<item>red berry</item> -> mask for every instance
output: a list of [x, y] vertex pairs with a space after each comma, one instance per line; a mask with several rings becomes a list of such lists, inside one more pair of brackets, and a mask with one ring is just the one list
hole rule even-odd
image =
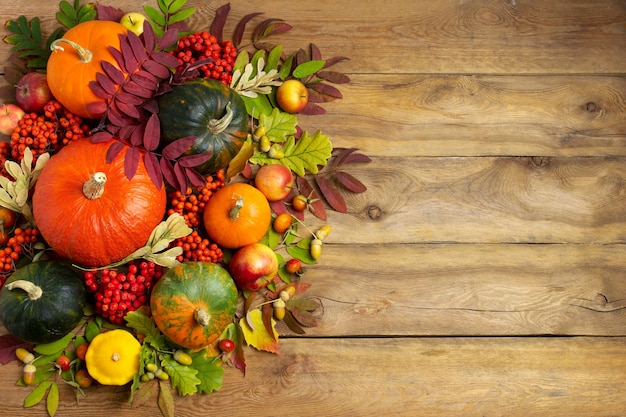
[[57, 367], [62, 371], [67, 371], [70, 369], [71, 361], [67, 356], [63, 355], [62, 355], [57, 358], [55, 362]]
[[228, 339], [223, 339], [219, 341], [219, 347], [222, 352], [231, 352], [235, 349], [235, 344], [232, 340]]

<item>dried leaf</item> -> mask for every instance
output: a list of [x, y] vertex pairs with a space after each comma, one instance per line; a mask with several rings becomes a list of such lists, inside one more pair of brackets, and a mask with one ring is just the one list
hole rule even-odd
[[320, 49], [315, 44], [311, 43], [310, 45], [311, 53], [310, 53], [312, 61], [313, 60], [322, 60], [322, 55]]
[[355, 193], [361, 193], [367, 190], [367, 187], [359, 180], [350, 174], [346, 172], [341, 171], [337, 171], [335, 174], [338, 181], [345, 187], [349, 190]]
[[320, 78], [332, 83], [337, 84], [345, 84], [350, 82], [350, 78], [346, 75], [342, 73], [336, 71], [326, 70], [320, 70], [315, 74]]
[[347, 206], [345, 201], [343, 197], [335, 187], [329, 179], [321, 175], [315, 176], [315, 181], [319, 188], [322, 194], [331, 208], [341, 213], [347, 213]]
[[217, 39], [218, 43], [223, 43], [223, 30], [229, 14], [230, 12], [230, 2], [221, 6], [217, 9], [215, 13], [214, 18], [210, 26], [209, 32]]
[[371, 158], [366, 155], [358, 153], [353, 153], [351, 154], [345, 158], [344, 163], [367, 163], [371, 162]]
[[306, 196], [311, 200], [309, 207], [309, 209], [315, 216], [324, 221], [327, 219], [325, 206], [324, 205], [318, 194], [305, 177], [299, 177], [297, 181], [298, 187], [301, 193]]
[[133, 394], [132, 407], [134, 408], [141, 407], [150, 403], [151, 403], [158, 394], [159, 390], [158, 381], [156, 378], [145, 383], [141, 383], [138, 389], [135, 390]]
[[327, 68], [340, 62], [346, 61], [350, 59], [349, 58], [342, 56], [336, 56], [325, 60], [327, 61], [324, 67], [325, 68]]
[[241, 43], [245, 29], [246, 24], [255, 17], [263, 13], [252, 13], [243, 17], [238, 23], [235, 29], [232, 39], [234, 46], [238, 48]]
[[124, 160], [124, 171], [126, 176], [129, 180], [133, 178], [138, 168], [140, 156], [140, 152], [138, 148], [133, 146], [129, 148], [126, 152]]
[[9, 334], [5, 334], [0, 337], [0, 364], [5, 365], [10, 362], [16, 360], [15, 351], [18, 347], [31, 348], [32, 344], [27, 343]]
[[335, 87], [325, 83], [321, 82], [322, 83], [316, 83], [307, 85], [308, 88], [317, 92], [323, 95], [329, 96], [333, 99], [339, 99], [343, 98], [342, 93]]
[[169, 384], [163, 381], [159, 381], [159, 394], [157, 400], [158, 407], [161, 412], [163, 417], [175, 417], [175, 405], [173, 396], [170, 390]]

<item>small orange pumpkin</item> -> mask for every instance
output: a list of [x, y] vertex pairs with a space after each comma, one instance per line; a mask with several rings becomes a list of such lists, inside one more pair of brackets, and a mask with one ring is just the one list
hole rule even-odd
[[87, 138], [74, 141], [64, 147], [48, 161], [37, 180], [32, 200], [34, 218], [42, 236], [56, 253], [81, 265], [92, 267], [101, 267], [119, 261], [146, 244], [151, 232], [164, 218], [166, 206], [166, 193], [164, 184], [159, 190], [149, 177], [141, 157], [136, 174], [131, 180], [127, 179], [124, 169], [124, 157], [129, 148], [125, 147], [111, 163], [106, 163], [106, 156], [110, 143], [93, 143]]
[[271, 221], [271, 208], [266, 198], [257, 188], [245, 183], [233, 183], [221, 188], [210, 198], [205, 207], [203, 222], [209, 237], [219, 245], [230, 249], [242, 247], [259, 241], [266, 233]]
[[87, 105], [96, 102], [104, 102], [104, 99], [94, 94], [88, 83], [96, 80], [96, 74], [103, 71], [101, 65], [104, 60], [119, 68], [116, 60], [108, 48], [112, 47], [120, 50], [120, 43], [119, 34], [127, 34], [127, 29], [118, 22], [93, 20], [81, 23], [72, 28], [61, 38], [51, 44], [52, 51], [47, 64], [47, 82], [54, 97], [71, 112], [84, 118], [99, 118], [102, 114], [95, 114], [87, 110]]

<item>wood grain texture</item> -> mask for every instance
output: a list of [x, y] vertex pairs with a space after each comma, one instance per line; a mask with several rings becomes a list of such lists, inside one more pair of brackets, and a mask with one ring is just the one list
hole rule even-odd
[[[304, 279], [313, 285], [307, 294], [322, 301], [324, 308], [318, 326], [297, 337], [281, 325], [281, 355], [272, 355], [246, 349], [247, 374], [228, 367], [222, 390], [211, 395], [176, 397], [177, 416], [191, 417], [208, 415], [303, 416], [487, 416], [614, 417], [626, 415], [626, 329], [626, 4], [623, 0], [596, 0], [319, 1], [307, 2], [233, 0], [226, 34], [245, 13], [264, 12], [252, 22], [281, 17], [295, 29], [272, 39], [290, 51], [315, 43], [326, 57], [349, 56], [335, 68], [348, 74], [352, 83], [340, 86], [344, 99], [325, 105], [328, 115], [298, 118], [302, 127], [311, 132], [321, 128], [337, 147], [355, 147], [373, 158], [372, 163], [347, 167], [369, 189], [361, 195], [344, 194], [349, 206], [348, 214], [328, 213], [332, 228], [319, 263], [310, 267]], [[156, 400], [134, 409], [128, 406], [128, 388], [97, 387], [76, 404], [70, 387], [63, 385], [60, 415], [158, 416]], [[21, 369], [14, 363], [0, 367], [0, 416], [46, 416], [45, 407], [21, 408], [28, 389], [13, 386]], [[58, 1], [33, 0], [20, 3], [0, 2], [0, 17], [41, 16], [44, 31], [51, 31]], [[196, 28], [208, 28], [216, 8], [226, 1], [188, 0], [198, 10], [190, 23]], [[127, 10], [137, 10], [154, 0], [102, 2]], [[0, 42], [0, 62], [8, 58], [10, 46]]]
[[[306, 47], [312, 41], [328, 56], [342, 55], [352, 57], [341, 67], [352, 73], [414, 73], [497, 74], [502, 73], [527, 74], [561, 73], [566, 74], [612, 74], [625, 72], [623, 53], [626, 47], [626, 3], [614, 0], [555, 0], [520, 1], [516, 0], [462, 1], [447, 2], [390, 0], [383, 2], [361, 2], [356, 6], [330, 0], [300, 3], [297, 8], [282, 0], [265, 1], [261, 4], [248, 0], [230, 1], [232, 20], [228, 34], [238, 19], [251, 12], [263, 12], [263, 18], [280, 18], [293, 25], [295, 30], [275, 41], [292, 48]], [[43, 28], [52, 28], [56, 23], [53, 17], [59, 3], [39, 0], [21, 3], [18, 8], [7, 0], [0, 5], [0, 17], [14, 18], [21, 14], [42, 17]], [[217, 7], [227, 2], [191, 0], [187, 3], [199, 8], [191, 22], [194, 27], [207, 28]], [[141, 10], [140, 4], [154, 4], [149, 1], [117, 0], [114, 6], [127, 10]], [[4, 44], [0, 50], [0, 60], [5, 61], [9, 48]]]
[[[283, 341], [281, 355], [269, 358], [263, 353], [250, 353], [248, 373], [245, 377], [233, 369], [226, 370], [223, 389], [211, 395], [176, 398], [177, 415], [188, 417], [211, 415], [218, 416], [246, 415], [263, 416], [365, 416], [384, 415], [413, 416], [494, 416], [611, 417], [626, 414], [623, 392], [626, 387], [626, 340], [622, 338], [416, 338], [366, 339], [292, 339]], [[156, 400], [138, 408], [127, 406], [127, 391], [110, 387], [87, 390], [88, 395], [76, 405], [67, 386], [62, 386], [62, 417], [102, 415], [103, 410], [115, 417], [153, 417], [157, 415]], [[3, 414], [23, 417], [22, 398], [3, 390], [0, 394]], [[16, 366], [0, 373], [0, 384], [9, 387], [20, 373]], [[43, 404], [28, 411], [28, 416], [46, 416]]]

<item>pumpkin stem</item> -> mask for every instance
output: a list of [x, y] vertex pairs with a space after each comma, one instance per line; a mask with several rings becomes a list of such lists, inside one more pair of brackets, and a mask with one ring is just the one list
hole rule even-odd
[[221, 133], [229, 126], [232, 121], [234, 113], [232, 109], [231, 102], [229, 101], [226, 106], [226, 112], [222, 118], [218, 119], [214, 119], [210, 120], [207, 126], [208, 131], [213, 135], [216, 135]]
[[114, 352], [111, 357], [112, 361], [116, 362], [120, 360], [120, 354], [116, 352]]
[[29, 281], [23, 280], [17, 280], [12, 282], [5, 285], [5, 289], [12, 290], [15, 288], [20, 289], [26, 292], [30, 300], [38, 300], [43, 294], [42, 288]]
[[239, 216], [240, 211], [244, 206], [244, 200], [242, 196], [238, 196], [236, 201], [234, 206], [233, 206], [229, 212], [229, 216], [230, 220], [237, 220]]
[[85, 197], [91, 200], [101, 197], [104, 192], [104, 186], [107, 180], [106, 174], [102, 172], [97, 172], [92, 174], [89, 180], [84, 183], [82, 191]]
[[70, 45], [77, 53], [82, 63], [88, 63], [92, 61], [93, 57], [93, 53], [89, 50], [84, 48], [76, 42], [63, 38], [59, 38], [51, 43], [50, 49], [53, 51], [58, 50], [64, 51], [65, 49], [58, 43], [66, 43]]
[[194, 318], [198, 323], [199, 324], [204, 327], [208, 326], [210, 321], [210, 315], [206, 309], [202, 308], [196, 308], [194, 311]]

